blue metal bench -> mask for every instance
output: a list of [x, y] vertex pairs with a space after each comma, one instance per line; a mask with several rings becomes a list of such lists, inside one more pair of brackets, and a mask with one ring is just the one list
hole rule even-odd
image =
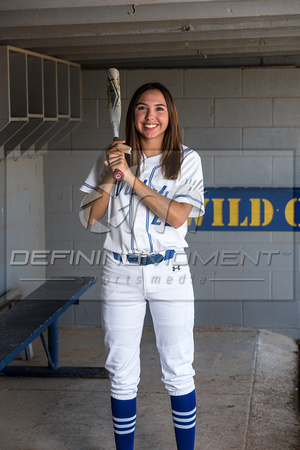
[[[94, 277], [74, 277], [68, 278], [48, 280], [29, 295], [0, 316], [0, 372], [5, 375], [18, 376], [51, 376], [84, 377], [108, 377], [107, 371], [101, 367], [59, 367], [58, 330], [58, 319], [72, 304], [78, 304], [80, 298], [95, 282]], [[48, 366], [25, 366], [7, 365], [29, 345], [35, 340], [40, 335], [48, 360]], [[43, 333], [48, 328], [48, 345]]]

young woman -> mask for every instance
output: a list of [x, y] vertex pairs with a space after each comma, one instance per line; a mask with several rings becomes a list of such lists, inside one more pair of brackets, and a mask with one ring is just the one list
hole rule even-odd
[[[133, 96], [128, 109], [126, 121], [126, 141], [114, 142], [108, 150], [105, 163], [107, 170], [103, 180], [98, 180], [99, 163], [95, 165], [81, 189], [93, 196], [86, 201], [89, 225], [98, 222], [108, 210], [108, 231], [104, 246], [107, 256], [102, 275], [102, 323], [107, 354], [106, 367], [110, 374], [111, 402], [116, 446], [118, 450], [133, 450], [136, 416], [136, 398], [140, 376], [140, 363], [139, 352], [147, 301], [152, 316], [162, 371], [162, 379], [170, 395], [177, 447], [180, 450], [194, 449], [196, 412], [193, 360], [194, 346], [193, 342], [194, 298], [191, 277], [184, 248], [186, 247], [187, 220], [189, 216], [196, 217], [204, 213], [202, 169], [200, 158], [196, 152], [182, 145], [175, 103], [169, 91], [159, 83], [149, 83], [140, 87]], [[129, 166], [123, 152], [118, 150], [118, 144], [126, 142], [132, 149]], [[117, 168], [124, 173], [123, 181], [114, 182], [113, 173]]]

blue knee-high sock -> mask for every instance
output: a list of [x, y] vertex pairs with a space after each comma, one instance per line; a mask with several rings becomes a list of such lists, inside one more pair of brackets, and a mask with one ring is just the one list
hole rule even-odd
[[111, 404], [113, 420], [114, 431], [116, 447], [117, 450], [133, 450], [134, 446], [134, 435], [136, 419], [136, 398], [128, 400], [119, 400], [111, 397]]
[[194, 450], [195, 438], [196, 410], [196, 399], [195, 390], [190, 393], [185, 395], [179, 396], [171, 396], [171, 402], [173, 419], [175, 431], [176, 441], [178, 450]]

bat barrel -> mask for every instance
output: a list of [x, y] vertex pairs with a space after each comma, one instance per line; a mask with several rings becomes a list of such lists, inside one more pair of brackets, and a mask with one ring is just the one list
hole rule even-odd
[[[119, 71], [115, 68], [111, 68], [107, 70], [107, 87], [108, 107], [110, 119], [113, 130], [114, 141], [119, 139], [119, 131], [121, 115], [121, 105], [120, 82]], [[113, 175], [115, 180], [122, 180], [124, 176], [123, 172], [119, 170], [116, 170]]]

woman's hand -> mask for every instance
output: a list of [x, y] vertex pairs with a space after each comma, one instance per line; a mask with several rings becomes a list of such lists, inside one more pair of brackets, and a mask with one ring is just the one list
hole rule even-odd
[[118, 149], [118, 145], [121, 149], [125, 142], [126, 141], [114, 141], [110, 147], [106, 152], [107, 159], [104, 163], [111, 169], [112, 173], [116, 170], [122, 171], [124, 175], [124, 181], [128, 182], [132, 177], [134, 177], [130, 170], [125, 157], [125, 153]]

